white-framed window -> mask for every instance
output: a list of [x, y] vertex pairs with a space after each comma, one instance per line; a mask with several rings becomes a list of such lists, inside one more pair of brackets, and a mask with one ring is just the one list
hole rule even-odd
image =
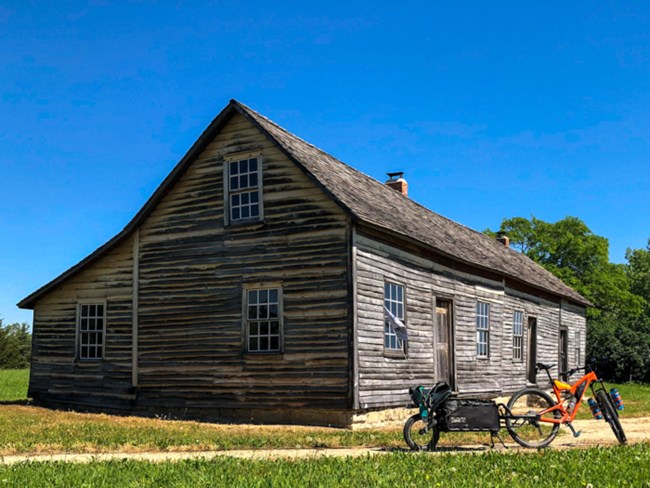
[[[395, 283], [385, 282], [384, 293], [384, 307], [390, 311], [395, 317], [405, 324], [404, 301], [405, 303], [404, 286]], [[389, 320], [388, 315], [384, 309], [384, 349], [387, 351], [403, 351], [405, 346], [404, 342], [398, 338]]]
[[580, 367], [582, 366], [581, 361], [581, 335], [580, 331], [576, 331], [575, 336], [575, 361], [576, 367]]
[[262, 194], [261, 155], [228, 160], [225, 163], [225, 195], [227, 215], [227, 223], [234, 223], [242, 221], [253, 221], [262, 220], [263, 213]]
[[281, 350], [282, 338], [282, 296], [280, 287], [252, 287], [245, 290], [245, 298], [246, 336], [247, 344], [245, 349], [249, 352], [277, 352]]
[[523, 361], [523, 315], [524, 315], [522, 311], [515, 311], [513, 317], [513, 360], [518, 361]]
[[479, 301], [478, 300], [476, 310], [477, 347], [477, 357], [484, 358], [489, 358], [489, 339], [490, 325], [489, 321], [490, 305], [484, 302]]
[[104, 358], [104, 347], [106, 316], [106, 304], [101, 302], [89, 303], [78, 303], [78, 353], [78, 358], [84, 360], [98, 360]]

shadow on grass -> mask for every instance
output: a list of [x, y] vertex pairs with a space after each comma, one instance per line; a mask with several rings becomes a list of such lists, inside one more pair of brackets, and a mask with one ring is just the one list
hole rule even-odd
[[0, 401], [0, 406], [28, 406], [33, 405], [32, 401], [28, 399], [21, 399], [17, 400], [4, 400]]
[[399, 447], [395, 448], [388, 447], [379, 449], [380, 451], [389, 452], [395, 452], [414, 453], [414, 454], [426, 452], [427, 453], [448, 453], [455, 452], [453, 453], [464, 452], [482, 452], [488, 450], [495, 449], [489, 446], [438, 446], [432, 451], [412, 451], [411, 449]]

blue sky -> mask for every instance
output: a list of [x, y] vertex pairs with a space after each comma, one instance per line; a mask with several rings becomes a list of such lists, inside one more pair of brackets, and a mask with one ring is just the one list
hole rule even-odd
[[626, 248], [644, 248], [650, 235], [650, 17], [650, 2], [620, 2], [357, 2], [219, 2], [40, 2], [0, 1], [0, 315], [6, 322], [31, 321], [31, 312], [17, 310], [15, 303], [80, 260], [122, 229], [228, 100], [233, 97], [363, 172], [383, 181], [387, 171], [405, 170], [412, 198], [441, 214], [476, 229], [497, 228], [504, 217], [533, 215], [552, 222], [569, 215], [581, 217], [595, 233], [609, 238], [612, 261], [623, 262]]

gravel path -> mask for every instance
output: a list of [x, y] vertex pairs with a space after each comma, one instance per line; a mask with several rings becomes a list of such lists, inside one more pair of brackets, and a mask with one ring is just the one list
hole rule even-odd
[[[261, 459], [265, 460], [283, 458], [303, 459], [323, 456], [342, 457], [352, 457], [386, 454], [395, 451], [378, 448], [343, 448], [339, 449], [289, 449], [267, 450], [239, 450], [192, 452], [99, 453], [93, 454], [27, 454], [0, 456], [0, 464], [9, 465], [24, 462], [68, 462], [87, 463], [97, 461], [120, 460], [127, 459], [154, 462], [177, 461], [188, 459], [211, 459], [222, 456], [227, 456], [250, 459]], [[602, 421], [588, 420], [575, 420], [574, 427], [583, 433], [578, 438], [574, 438], [567, 429], [564, 435], [560, 436], [552, 443], [551, 448], [558, 449], [581, 448], [610, 445], [616, 445], [617, 442], [608, 424]], [[650, 442], [650, 416], [641, 418], [621, 419], [629, 443]], [[437, 453], [486, 452], [491, 449], [485, 445], [457, 446], [455, 447], [444, 447]], [[506, 431], [502, 429], [501, 434], [509, 449], [507, 451], [498, 443], [496, 449], [505, 452], [536, 452], [518, 448], [511, 440]]]

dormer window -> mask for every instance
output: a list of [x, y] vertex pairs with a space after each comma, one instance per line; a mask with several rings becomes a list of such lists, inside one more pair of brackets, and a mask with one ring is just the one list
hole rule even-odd
[[232, 224], [240, 222], [263, 220], [262, 194], [261, 155], [256, 156], [227, 160], [225, 165], [226, 213], [227, 219], [226, 223]]

